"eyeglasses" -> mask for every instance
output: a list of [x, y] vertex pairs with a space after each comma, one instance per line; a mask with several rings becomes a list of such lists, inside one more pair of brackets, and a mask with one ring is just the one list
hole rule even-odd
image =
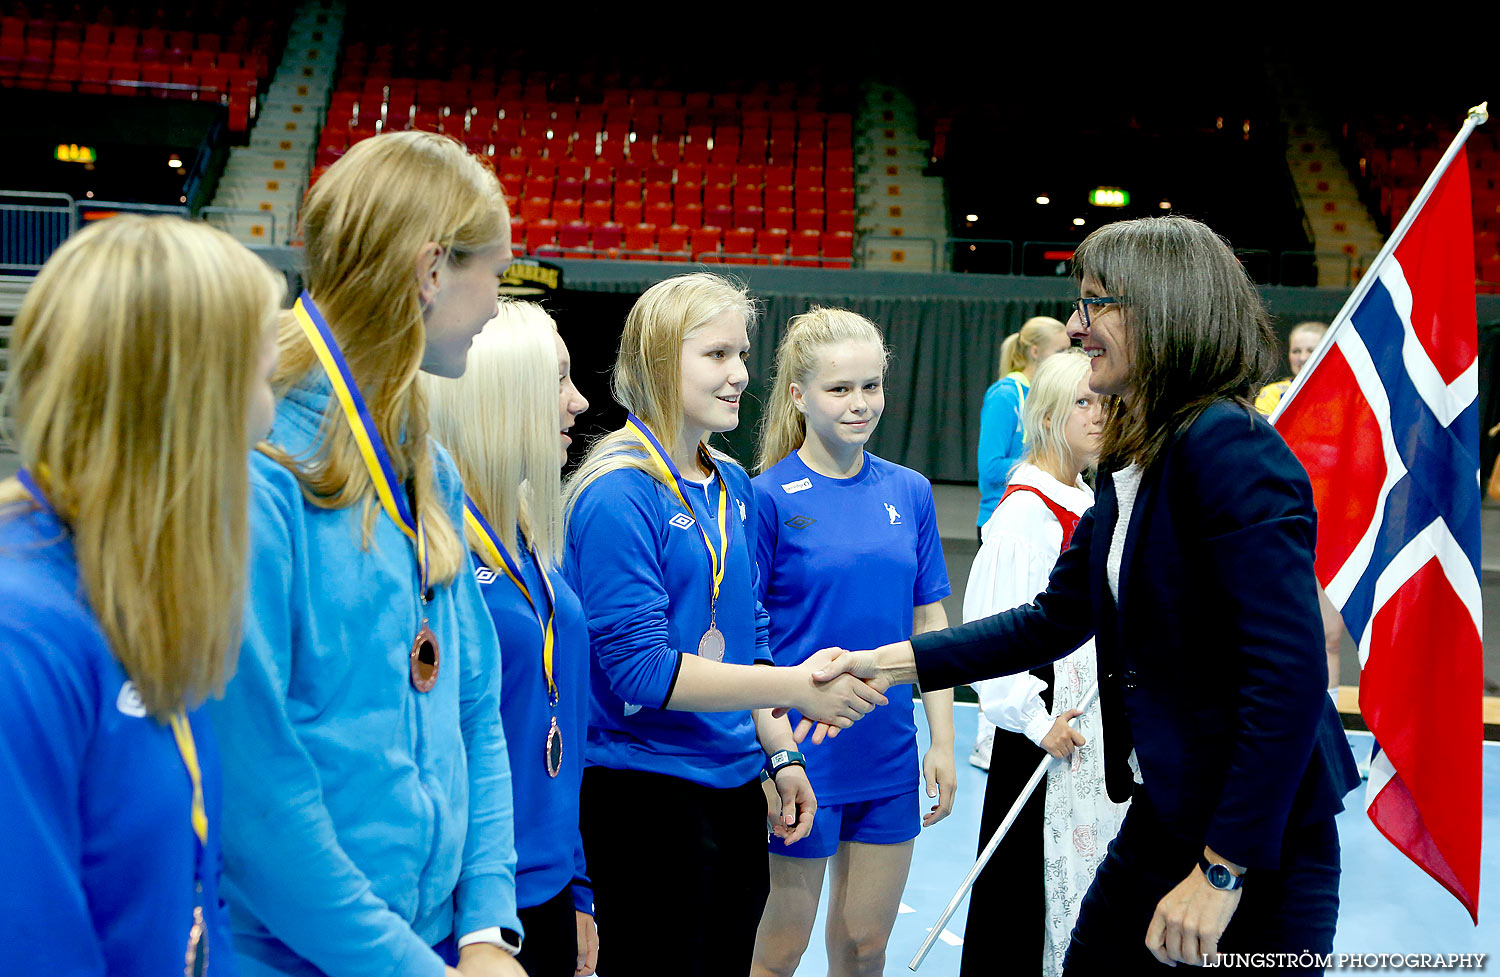
[[1088, 297], [1076, 299], [1073, 304], [1075, 311], [1084, 329], [1090, 327], [1089, 305], [1102, 306], [1122, 304], [1120, 299], [1112, 297]]

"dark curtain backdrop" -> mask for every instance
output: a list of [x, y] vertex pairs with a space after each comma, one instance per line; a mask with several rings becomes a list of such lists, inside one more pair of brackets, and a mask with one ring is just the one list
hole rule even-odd
[[[977, 481], [976, 451], [980, 408], [985, 390], [997, 377], [999, 343], [1033, 315], [1067, 316], [1067, 301], [1057, 299], [889, 298], [825, 294], [761, 296], [763, 313], [753, 337], [749, 369], [752, 381], [742, 404], [740, 427], [719, 439], [719, 446], [749, 468], [755, 458], [755, 443], [773, 369], [775, 349], [790, 318], [817, 303], [858, 311], [881, 327], [892, 352], [884, 415], [870, 446], [875, 453], [942, 481]], [[561, 292], [546, 301], [571, 352], [575, 381], [591, 405], [578, 426], [591, 437], [620, 427], [625, 415], [608, 394], [608, 378], [623, 321], [639, 291], [574, 291]], [[575, 438], [575, 457], [581, 452], [583, 439]]]

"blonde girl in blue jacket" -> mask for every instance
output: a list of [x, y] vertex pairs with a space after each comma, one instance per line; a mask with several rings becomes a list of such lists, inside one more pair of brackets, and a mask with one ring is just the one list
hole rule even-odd
[[22, 470], [0, 484], [0, 795], [0, 918], [0, 973], [144, 977], [185, 972], [232, 976], [238, 972], [219, 892], [220, 765], [214, 737], [200, 703], [221, 691], [233, 667], [245, 573], [249, 448], [270, 427], [274, 319], [285, 284], [265, 264], [222, 232], [175, 218], [122, 216], [93, 225], [71, 237], [48, 261], [29, 290], [15, 321], [6, 399]]
[[279, 399], [272, 434], [253, 460], [249, 598], [238, 674], [213, 712], [224, 741], [226, 889], [243, 971], [255, 975], [445, 975], [519, 975], [509, 765], [499, 706], [498, 642], [471, 572], [461, 533], [463, 490], [452, 461], [428, 435], [426, 409], [415, 384], [417, 372], [461, 376], [469, 343], [496, 311], [498, 280], [511, 259], [508, 215], [497, 179], [456, 141], [431, 133], [401, 132], [364, 140], [332, 166], [309, 193], [302, 214], [307, 290], [281, 324], [274, 386]]

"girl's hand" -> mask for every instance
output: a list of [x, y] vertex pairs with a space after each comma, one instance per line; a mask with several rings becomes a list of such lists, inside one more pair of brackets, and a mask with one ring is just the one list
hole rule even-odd
[[931, 827], [947, 817], [951, 812], [955, 801], [957, 782], [957, 776], [952, 744], [935, 744], [928, 749], [923, 760], [923, 773], [928, 797], [937, 799], [929, 813], [923, 816], [922, 823], [924, 827]]
[[1065, 759], [1071, 757], [1076, 748], [1086, 744], [1086, 739], [1080, 732], [1068, 725], [1069, 720], [1082, 714], [1082, 710], [1072, 709], [1056, 717], [1051, 729], [1042, 739], [1039, 744], [1051, 756]]
[[817, 807], [816, 798], [805, 770], [799, 765], [794, 764], [782, 768], [775, 776], [764, 782], [768, 804], [768, 823], [775, 836], [784, 840], [784, 845], [789, 846], [807, 836], [812, 826]]

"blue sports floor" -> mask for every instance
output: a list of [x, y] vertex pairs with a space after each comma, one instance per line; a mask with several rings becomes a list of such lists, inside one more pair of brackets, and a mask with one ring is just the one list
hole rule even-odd
[[[1484, 751], [1484, 850], [1481, 877], [1480, 927], [1476, 928], [1458, 902], [1386, 841], [1370, 823], [1363, 809], [1363, 787], [1350, 794], [1339, 822], [1343, 860], [1340, 915], [1334, 953], [1500, 953], [1500, 855], [1494, 846], [1500, 837], [1500, 743], [1486, 743]], [[967, 763], [976, 728], [976, 710], [972, 703], [956, 705], [959, 790], [953, 814], [918, 837], [912, 867], [888, 950], [886, 974], [908, 974], [907, 964], [974, 861], [985, 774]], [[942, 977], [957, 974], [968, 901], [963, 902], [917, 973]], [[827, 959], [822, 944], [826, 895], [810, 945], [797, 972], [798, 977], [824, 977]], [[925, 750], [927, 734], [922, 709], [916, 709], [920, 743]], [[1351, 741], [1367, 755], [1369, 734], [1350, 733]], [[1016, 966], [997, 969], [997, 973], [1030, 974], [1030, 968]], [[1487, 959], [1485, 970], [1500, 970], [1500, 963]]]

